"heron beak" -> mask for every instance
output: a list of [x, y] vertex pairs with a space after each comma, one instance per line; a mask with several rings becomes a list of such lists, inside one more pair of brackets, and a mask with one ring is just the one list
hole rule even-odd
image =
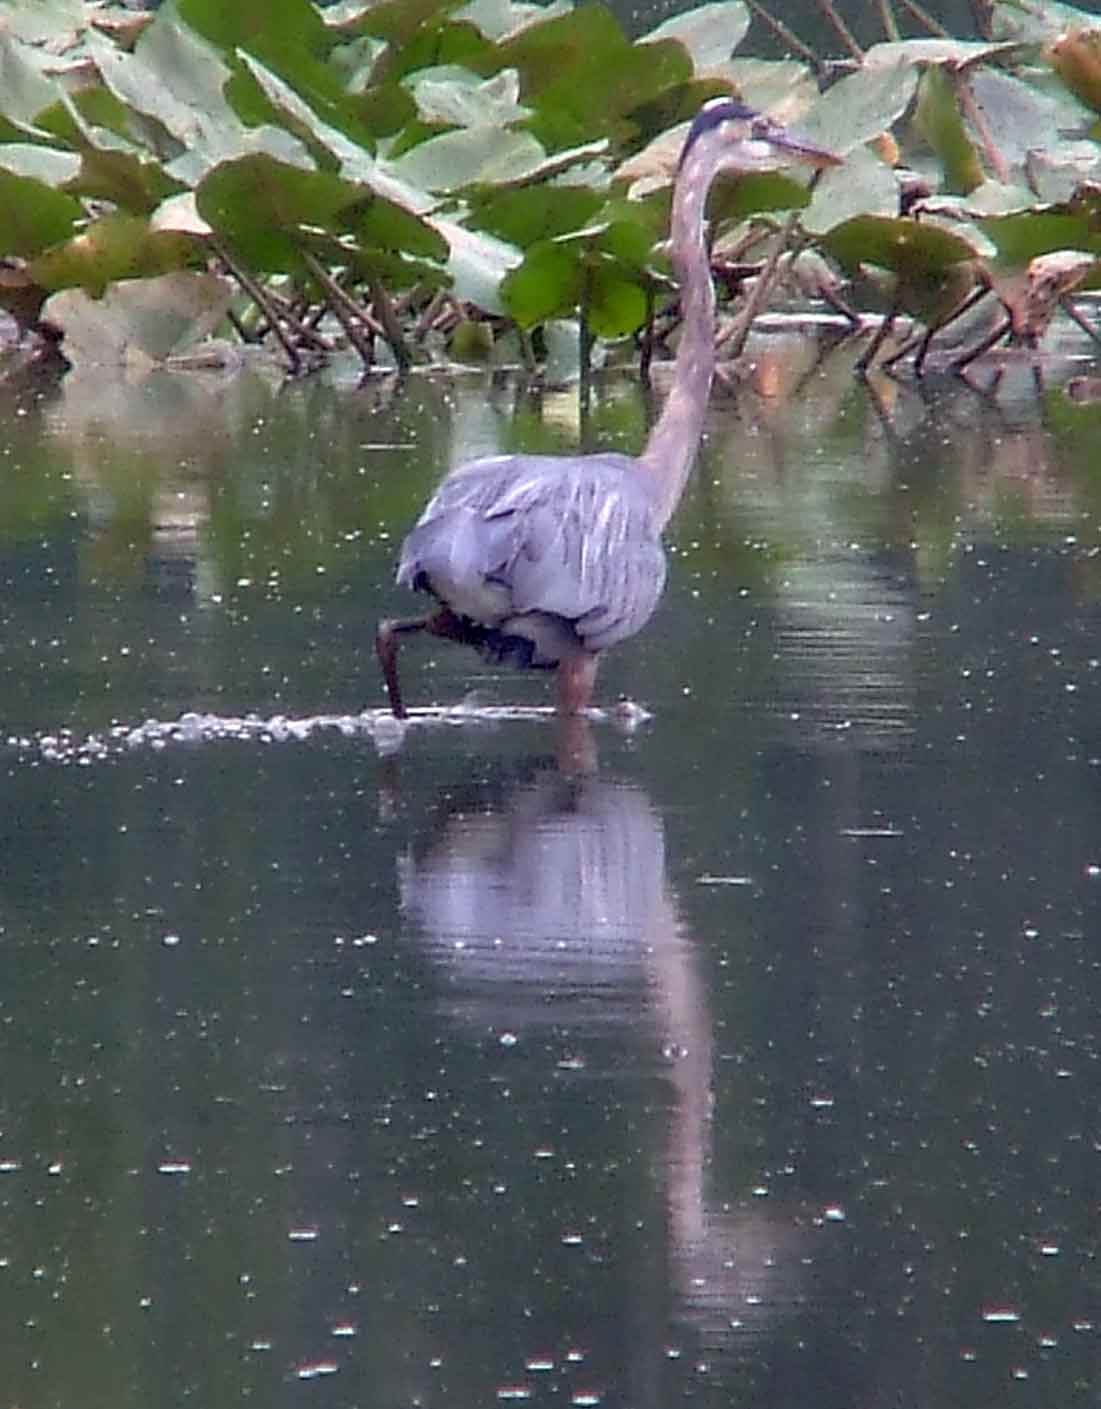
[[797, 161], [811, 166], [819, 170], [842, 164], [843, 160], [840, 156], [807, 140], [778, 128], [770, 134], [767, 140], [780, 156], [788, 160]]

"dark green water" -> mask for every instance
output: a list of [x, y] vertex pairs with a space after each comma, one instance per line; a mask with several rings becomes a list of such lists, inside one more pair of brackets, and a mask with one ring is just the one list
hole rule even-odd
[[[471, 1406], [519, 1403], [623, 1406], [1092, 1405], [1099, 1367], [1098, 897], [1101, 892], [1100, 414], [1011, 374], [992, 401], [955, 387], [924, 396], [884, 383], [877, 408], [837, 354], [803, 380], [809, 353], [777, 342], [737, 399], [719, 391], [703, 464], [675, 524], [670, 591], [650, 629], [607, 661], [600, 698], [632, 697], [654, 716], [636, 730], [596, 723], [594, 775], [562, 776], [552, 725], [539, 717], [418, 723], [395, 754], [379, 755], [374, 620], [412, 605], [390, 582], [397, 542], [443, 467], [473, 452], [577, 446], [576, 399], [472, 379], [357, 390], [308, 382], [278, 390], [262, 377], [69, 381], [51, 395], [8, 399], [0, 448], [0, 732], [5, 800], [0, 905], [0, 1357], [6, 1403], [39, 1406]], [[411, 646], [403, 670], [413, 703], [544, 704], [545, 680], [488, 673], [457, 647]], [[587, 432], [596, 443], [637, 449], [645, 412], [631, 385], [601, 391]]]

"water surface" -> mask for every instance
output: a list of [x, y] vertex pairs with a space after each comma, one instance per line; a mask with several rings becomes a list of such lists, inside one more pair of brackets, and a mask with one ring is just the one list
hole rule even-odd
[[402, 658], [413, 703], [466, 708], [387, 732], [370, 646], [376, 617], [412, 606], [390, 581], [397, 542], [444, 466], [474, 452], [639, 446], [647, 412], [630, 383], [601, 386], [583, 426], [574, 393], [533, 392], [507, 379], [279, 386], [265, 375], [68, 379], [52, 393], [13, 395], [4, 411], [0, 710], [6, 800], [0, 908], [0, 1358], [10, 1401], [22, 1405], [614, 1405], [1091, 1404], [1098, 1367], [1098, 899], [1101, 885], [1097, 409], [1012, 369], [995, 394], [855, 383], [849, 357], [771, 341], [738, 394], [719, 388], [700, 469], [673, 527], [670, 590], [650, 629], [606, 662], [600, 704], [628, 696], [648, 713], [591, 725], [592, 772], [563, 757], [542, 678], [495, 673], [446, 643], [416, 644]]

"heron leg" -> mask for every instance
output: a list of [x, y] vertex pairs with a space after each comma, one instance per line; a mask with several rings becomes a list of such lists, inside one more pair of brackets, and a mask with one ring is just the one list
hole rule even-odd
[[584, 653], [562, 659], [558, 667], [558, 712], [565, 716], [582, 714], [590, 705], [596, 678], [598, 658], [595, 654]]
[[402, 699], [398, 675], [397, 662], [399, 639], [402, 635], [412, 634], [427, 629], [431, 617], [381, 621], [377, 628], [375, 642], [376, 653], [381, 668], [389, 699], [391, 710], [395, 718], [404, 719], [407, 713]]
[[400, 719], [407, 717], [401, 693], [398, 675], [397, 659], [400, 636], [423, 632], [477, 648], [482, 648], [486, 643], [487, 629], [442, 607], [437, 612], [418, 618], [384, 620], [379, 624], [376, 634], [376, 652], [382, 671], [394, 717]]

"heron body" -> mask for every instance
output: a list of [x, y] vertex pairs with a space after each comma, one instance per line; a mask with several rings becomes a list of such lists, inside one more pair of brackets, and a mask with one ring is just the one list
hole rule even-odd
[[397, 675], [397, 643], [402, 634], [423, 631], [472, 646], [489, 659], [525, 667], [558, 671], [560, 712], [580, 713], [590, 702], [600, 652], [636, 634], [651, 617], [663, 592], [666, 570], [661, 535], [679, 500], [696, 455], [714, 371], [714, 295], [704, 234], [704, 209], [709, 188], [719, 171], [767, 169], [787, 155], [820, 166], [837, 161], [830, 154], [794, 138], [771, 121], [737, 103], [721, 98], [705, 105], [689, 130], [674, 186], [671, 240], [674, 267], [681, 284], [682, 329], [670, 394], [639, 458], [609, 452], [566, 457], [515, 455], [484, 458], [458, 467], [446, 476], [402, 546], [397, 583], [432, 594], [439, 608], [426, 617], [380, 624], [376, 645], [394, 715], [405, 715]]
[[535, 668], [551, 669], [578, 653], [601, 651], [635, 634], [648, 620], [660, 599], [667, 569], [654, 505], [634, 460], [621, 454], [596, 454], [580, 457], [504, 456], [475, 461], [447, 477], [404, 544], [397, 574], [400, 585], [429, 591], [453, 612], [488, 628], [487, 654]]

